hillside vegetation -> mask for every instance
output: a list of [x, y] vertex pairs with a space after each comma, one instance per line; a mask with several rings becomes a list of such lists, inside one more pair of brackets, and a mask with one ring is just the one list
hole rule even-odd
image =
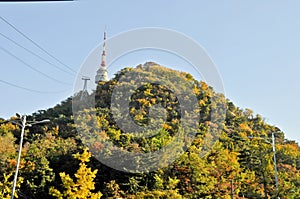
[[[76, 199], [101, 198], [113, 199], [117, 198], [146, 199], [151, 198], [172, 199], [189, 198], [193, 199], [210, 198], [300, 198], [300, 146], [293, 141], [286, 139], [284, 134], [280, 129], [265, 122], [261, 115], [254, 115], [250, 109], [243, 110], [235, 105], [204, 82], [195, 80], [190, 74], [180, 72], [156, 65], [146, 67], [124, 68], [109, 81], [99, 83], [97, 90], [86, 97], [83, 102], [78, 101], [81, 93], [73, 98], [69, 98], [52, 108], [38, 111], [27, 118], [32, 121], [49, 118], [52, 122], [41, 125], [35, 125], [26, 129], [16, 193], [17, 198], [60, 198]], [[9, 122], [0, 124], [0, 198], [10, 198], [21, 128]], [[112, 98], [116, 101], [122, 98], [122, 93], [114, 92], [116, 87], [129, 71], [144, 76], [144, 82], [153, 82], [155, 74], [162, 74], [161, 80], [167, 85], [174, 85], [174, 91], [160, 83], [143, 83], [135, 90], [135, 83], [131, 81], [125, 86], [136, 91], [131, 95], [127, 113], [114, 109]], [[197, 108], [187, 113], [181, 110], [182, 106], [177, 89], [186, 90], [185, 81], [193, 85], [192, 93], [183, 93], [185, 102], [191, 103], [196, 95]], [[131, 154], [147, 154], [164, 149], [171, 145], [171, 151], [160, 158], [150, 162], [143, 159], [128, 159], [132, 156], [123, 156], [124, 152]], [[275, 176], [271, 138], [271, 132], [275, 132], [277, 162], [279, 185], [277, 190], [275, 184]], [[116, 167], [123, 168], [127, 165], [138, 165], [148, 168], [149, 172], [137, 172], [137, 167], [129, 167], [127, 172]], [[148, 130], [141, 136], [132, 127], [133, 123]], [[174, 155], [181, 154], [169, 165], [166, 160]], [[107, 163], [117, 159], [119, 163], [113, 169]], [[72, 99], [76, 107], [75, 117], [72, 111]], [[188, 116], [194, 118], [181, 122]], [[191, 128], [182, 128], [189, 124]], [[95, 106], [90, 102], [95, 99]], [[210, 143], [216, 141], [214, 145]]]

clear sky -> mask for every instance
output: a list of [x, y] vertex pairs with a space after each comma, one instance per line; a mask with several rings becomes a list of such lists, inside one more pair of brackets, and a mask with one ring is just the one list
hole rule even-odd
[[[150, 1], [130, 0], [112, 0], [108, 1], [98, 0], [79, 0], [74, 2], [42, 3], [0, 3], [0, 15], [49, 52], [73, 70], [77, 72], [87, 56], [102, 40], [102, 33], [106, 25], [109, 38], [122, 32], [136, 28], [149, 27], [157, 27], [166, 28], [178, 31], [192, 38], [204, 47], [217, 66], [223, 80], [226, 97], [242, 108], [250, 108], [256, 113], [260, 114], [270, 123], [276, 125], [284, 131], [289, 139], [300, 141], [299, 107], [300, 97], [300, 1], [294, 0], [283, 1], [273, 0], [260, 1], [256, 0], [249, 1], [231, 0], [226, 1], [176, 0], [169, 1], [155, 0]], [[30, 114], [38, 110], [51, 107], [71, 95], [75, 77], [69, 69], [47, 55], [18, 33], [7, 24], [0, 20], [0, 64], [1, 68], [0, 79], [0, 117], [8, 118], [17, 112]], [[59, 67], [59, 69], [39, 59], [8, 40], [3, 35], [11, 39]], [[27, 91], [7, 85], [4, 81], [34, 90], [57, 93], [38, 93], [31, 91]], [[161, 58], [162, 65], [166, 65], [174, 63], [166, 57]], [[30, 66], [36, 68], [46, 76], [33, 70]], [[135, 65], [140, 59], [131, 61]]]

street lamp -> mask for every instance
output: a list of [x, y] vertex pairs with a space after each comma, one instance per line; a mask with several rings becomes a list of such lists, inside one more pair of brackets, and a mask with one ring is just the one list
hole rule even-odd
[[272, 142], [273, 154], [274, 164], [275, 176], [276, 188], [278, 194], [278, 174], [277, 165], [276, 156], [276, 152], [275, 139], [274, 132], [272, 132]]
[[31, 127], [32, 125], [44, 123], [49, 122], [51, 121], [49, 119], [45, 119], [41, 121], [37, 121], [27, 122], [26, 119], [26, 115], [20, 116], [18, 113], [17, 116], [21, 119], [21, 123], [18, 122], [13, 120], [8, 120], [4, 122], [10, 122], [17, 125], [21, 127], [21, 134], [19, 148], [18, 152], [17, 163], [14, 178], [12, 190], [11, 199], [14, 199], [14, 197], [16, 186], [17, 179], [19, 167], [21, 155], [22, 147], [23, 143], [23, 139], [26, 126], [27, 127]]
[[273, 153], [274, 166], [275, 176], [275, 182], [277, 194], [278, 192], [278, 187], [279, 187], [278, 183], [279, 185], [278, 180], [278, 173], [277, 164], [276, 157], [276, 153], [275, 138], [274, 133], [278, 133], [277, 132], [273, 132], [271, 133], [272, 135], [272, 142], [269, 142], [266, 138], [256, 137], [248, 136], [248, 138], [251, 138], [262, 139], [267, 143], [268, 143], [272, 145]]

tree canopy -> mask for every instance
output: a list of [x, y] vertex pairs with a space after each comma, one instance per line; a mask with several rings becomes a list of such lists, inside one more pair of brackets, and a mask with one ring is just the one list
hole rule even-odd
[[[169, 69], [155, 64], [146, 67], [124, 68], [109, 81], [99, 83], [96, 90], [88, 96], [85, 103], [89, 104], [92, 98], [96, 99], [94, 107], [84, 106], [78, 108], [78, 113], [75, 117], [72, 112], [72, 102], [76, 104], [77, 97], [69, 98], [52, 108], [38, 111], [27, 118], [31, 120], [40, 120], [48, 118], [52, 121], [48, 124], [36, 125], [27, 129], [25, 135], [16, 194], [18, 198], [72, 199], [95, 198], [130, 198], [135, 199], [146, 198], [177, 199], [189, 198], [193, 199], [200, 198], [300, 198], [300, 146], [294, 141], [286, 139], [284, 133], [277, 127], [266, 122], [261, 115], [255, 115], [252, 110], [239, 108], [204, 82], [195, 80], [190, 74]], [[20, 127], [11, 123], [4, 123], [0, 122], [0, 199], [10, 197], [20, 135]], [[112, 158], [117, 158], [119, 165], [123, 166], [128, 164], [146, 166], [149, 162], [139, 159], [129, 159], [137, 162], [130, 162], [124, 154], [149, 154], [163, 149], [171, 144], [172, 150], [154, 161], [161, 166], [157, 169], [141, 172], [118, 170], [104, 163]], [[127, 113], [112, 109], [112, 96], [122, 99], [122, 95], [115, 92], [116, 87], [128, 72], [135, 72], [146, 77], [139, 88], [135, 89], [135, 81], [129, 82], [126, 86], [133, 89], [133, 94], [130, 96]], [[187, 93], [182, 97], [189, 103], [195, 95], [198, 109], [182, 111], [181, 97], [176, 96], [179, 90], [188, 90], [185, 81], [193, 85], [191, 94]], [[279, 185], [276, 189], [273, 154], [271, 142], [272, 132], [275, 132], [276, 152]], [[148, 129], [143, 136], [139, 135], [127, 120], [122, 120], [122, 129], [116, 118], [125, 116], [138, 125]], [[182, 118], [195, 113], [197, 117], [196, 124], [188, 129], [182, 128], [183, 124], [189, 124], [196, 121], [192, 119], [182, 122]], [[152, 83], [157, 72], [161, 75], [160, 81], [173, 86], [173, 90], [162, 84]], [[181, 155], [168, 165], [165, 160], [172, 156], [174, 151]], [[181, 139], [174, 139], [178, 134]], [[180, 80], [181, 84], [175, 84]], [[77, 130], [82, 131], [78, 135]], [[215, 134], [218, 139], [214, 139]]]

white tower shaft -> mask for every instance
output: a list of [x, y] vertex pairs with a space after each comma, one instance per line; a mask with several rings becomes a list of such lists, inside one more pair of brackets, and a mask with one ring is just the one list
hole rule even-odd
[[97, 84], [102, 81], [108, 81], [108, 74], [106, 66], [106, 32], [104, 32], [104, 37], [103, 48], [101, 60], [101, 66], [97, 71], [97, 73], [95, 77], [95, 83]]

